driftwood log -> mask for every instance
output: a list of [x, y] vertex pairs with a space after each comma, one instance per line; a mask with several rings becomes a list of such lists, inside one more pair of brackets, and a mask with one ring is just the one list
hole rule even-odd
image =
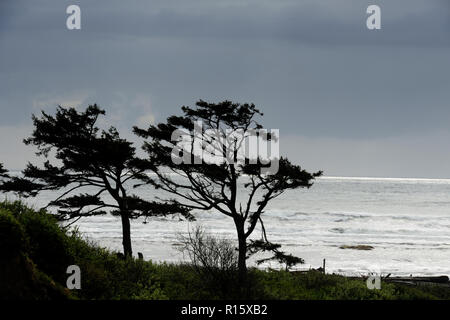
[[410, 276], [412, 277], [392, 277], [383, 279], [383, 281], [387, 282], [396, 283], [402, 283], [412, 285], [437, 285], [450, 286], [449, 276], [445, 276], [423, 277], [414, 277]]
[[[441, 286], [450, 287], [450, 282], [449, 277], [445, 275], [441, 276], [437, 276], [425, 277], [427, 276], [419, 277], [412, 277], [414, 276], [406, 277], [392, 277], [390, 273], [386, 276], [381, 276], [381, 282], [396, 283], [418, 286], [427, 286], [427, 285], [431, 286], [435, 285], [436, 286]], [[302, 274], [314, 271], [323, 273], [323, 269], [324, 268], [320, 267], [316, 269], [293, 271], [289, 271], [293, 274]], [[347, 279], [360, 280], [367, 280], [368, 276], [361, 276], [357, 277], [353, 276], [348, 276]]]

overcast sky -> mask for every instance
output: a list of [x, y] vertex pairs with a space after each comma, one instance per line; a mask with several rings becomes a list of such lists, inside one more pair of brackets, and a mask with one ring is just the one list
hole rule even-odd
[[[54, 112], [56, 105], [83, 107], [95, 102], [107, 110], [108, 119], [126, 136], [132, 125], [163, 121], [168, 115], [179, 114], [181, 105], [192, 105], [199, 99], [217, 102], [226, 99], [238, 102], [253, 102], [265, 113], [262, 122], [266, 127], [280, 129], [281, 150], [295, 162], [310, 170], [323, 169], [326, 175], [340, 176], [411, 177], [450, 178], [450, 0], [310, 0], [304, 1], [244, 0], [122, 1], [0, 0], [0, 159], [9, 169], [21, 169], [33, 154], [33, 148], [22, 145], [21, 140], [31, 133], [31, 114], [44, 110]], [[66, 7], [72, 4], [81, 6], [82, 30], [66, 30]], [[366, 27], [366, 8], [371, 4], [380, 5], [382, 30], [369, 31]]]

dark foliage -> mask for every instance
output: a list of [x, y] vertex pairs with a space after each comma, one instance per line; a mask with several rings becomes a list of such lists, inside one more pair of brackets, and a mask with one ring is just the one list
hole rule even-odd
[[272, 243], [266, 239], [264, 240], [250, 240], [250, 244], [247, 247], [248, 253], [248, 257], [254, 254], [261, 252], [272, 252], [273, 255], [267, 258], [260, 259], [256, 261], [258, 265], [271, 260], [276, 260], [281, 264], [285, 264], [285, 270], [288, 271], [292, 267], [298, 264], [303, 264], [304, 260], [301, 258], [292, 255], [280, 250], [281, 245]]
[[8, 177], [7, 170], [4, 168], [2, 163], [0, 163], [0, 178], [4, 178]]

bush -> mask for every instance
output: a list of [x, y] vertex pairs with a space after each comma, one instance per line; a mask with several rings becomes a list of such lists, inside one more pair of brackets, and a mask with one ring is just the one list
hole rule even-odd
[[231, 240], [217, 238], [207, 234], [202, 227], [198, 226], [192, 231], [188, 231], [187, 236], [180, 235], [178, 239], [180, 245], [177, 249], [184, 254], [187, 254], [191, 262], [197, 269], [208, 272], [214, 272], [218, 271], [229, 272], [233, 272], [237, 270], [238, 262], [237, 252]]
[[31, 259], [28, 256], [31, 247], [29, 238], [24, 227], [5, 206], [0, 206], [0, 299], [61, 299], [66, 299], [71, 295], [62, 286], [57, 284], [49, 277], [38, 269]]
[[197, 226], [185, 236], [179, 235], [179, 243], [178, 250], [189, 257], [192, 267], [205, 284], [205, 289], [211, 292], [216, 292], [220, 297], [225, 298], [236, 297], [239, 291], [238, 281], [238, 258], [237, 251], [232, 241], [228, 239], [218, 238], [207, 234], [202, 227]]
[[[50, 282], [45, 287], [65, 288], [68, 275], [66, 271], [68, 266], [74, 264], [79, 266], [81, 270], [82, 290], [71, 290], [71, 296], [83, 299], [135, 299], [139, 298], [156, 299], [166, 298], [159, 287], [159, 283], [155, 279], [156, 269], [153, 264], [135, 259], [128, 259], [124, 260], [118, 257], [116, 253], [106, 250], [84, 240], [76, 230], [68, 231], [60, 228], [56, 219], [45, 211], [36, 211], [29, 208], [20, 202], [1, 202], [0, 207], [0, 248], [4, 251], [20, 257], [20, 259], [13, 262], [9, 261], [3, 265], [16, 278], [24, 278], [24, 268], [30, 271], [29, 277], [43, 279], [38, 281]], [[37, 286], [32, 280], [20, 283], [23, 295], [39, 298], [45, 298], [42, 290], [43, 286]], [[21, 268], [16, 267], [20, 262]]]
[[17, 255], [19, 252], [23, 252], [28, 250], [29, 242], [23, 227], [17, 220], [10, 212], [0, 208], [0, 261], [10, 259]]
[[27, 253], [32, 260], [37, 266], [41, 270], [55, 280], [64, 284], [67, 277], [66, 272], [67, 267], [74, 262], [68, 251], [68, 238], [64, 230], [60, 228], [55, 217], [49, 214], [43, 210], [39, 211], [32, 210], [20, 202], [17, 201], [12, 203], [4, 202], [0, 206], [10, 211], [23, 227], [27, 235], [32, 241], [30, 241], [30, 247]]

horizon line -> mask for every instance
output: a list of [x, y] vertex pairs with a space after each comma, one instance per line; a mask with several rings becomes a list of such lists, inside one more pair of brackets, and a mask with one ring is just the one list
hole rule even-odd
[[369, 180], [449, 180], [450, 182], [450, 178], [439, 178], [411, 177], [391, 177], [361, 176], [336, 176], [331, 175], [327, 176], [322, 176], [315, 179], [342, 179]]
[[[424, 180], [446, 180], [450, 181], [450, 177], [445, 178], [413, 177], [392, 177], [360, 176], [349, 176], [329, 175], [326, 175], [316, 178], [317, 180], [322, 179], [333, 179], [364, 180]], [[23, 170], [13, 169], [7, 169], [8, 171], [13, 172], [20, 172]]]

